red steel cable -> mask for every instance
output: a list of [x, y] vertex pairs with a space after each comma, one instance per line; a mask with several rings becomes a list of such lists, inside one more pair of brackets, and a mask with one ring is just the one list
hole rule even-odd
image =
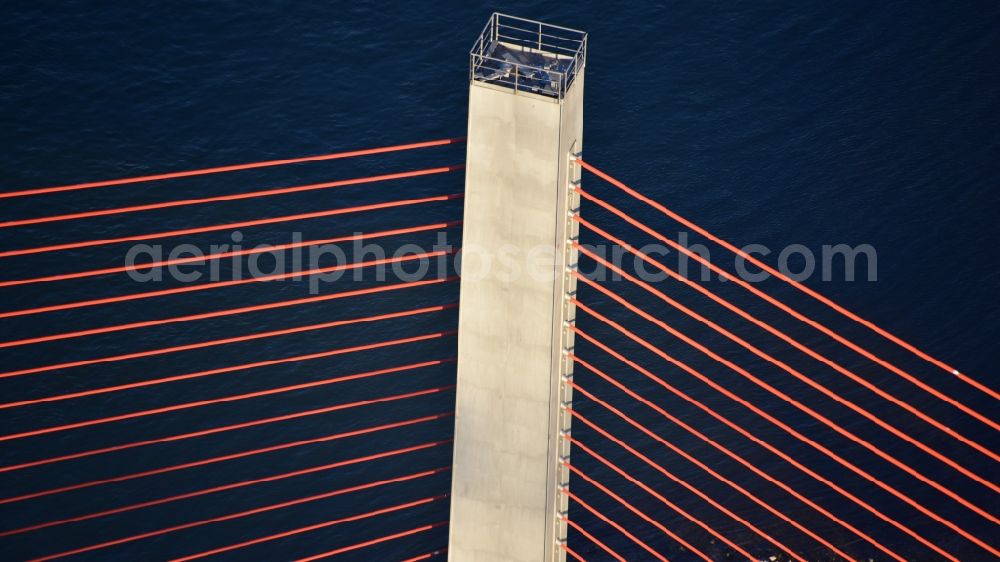
[[[264, 365], [290, 362], [289, 358], [277, 361], [272, 360], [206, 371], [202, 371], [158, 379], [54, 396], [39, 400], [43, 402], [51, 402], [87, 396], [91, 396], [124, 390], [163, 384], [180, 380], [187, 380], [253, 368]], [[177, 407], [171, 406], [92, 420], [65, 424], [4, 435], [0, 435], [0, 442], [43, 435], [150, 415], [196, 406], [185, 404]], [[454, 335], [456, 332], [438, 332], [412, 337], [338, 349], [318, 353], [308, 358], [326, 357], [388, 347], [397, 345], [429, 340]]]
[[22, 279], [0, 281], [0, 288], [58, 281], [87, 278], [97, 276], [131, 272], [194, 263], [199, 264], [227, 258], [277, 252], [296, 249], [358, 240], [366, 238], [398, 235], [419, 232], [442, 230], [461, 224], [461, 221], [450, 221], [434, 224], [376, 232], [369, 234], [362, 233], [325, 239], [305, 241], [271, 246], [260, 246], [254, 248], [149, 262], [61, 274]]
[[69, 310], [101, 305], [118, 303], [179, 294], [183, 294], [252, 283], [290, 279], [298, 279], [309, 276], [405, 262], [444, 256], [455, 252], [452, 249], [417, 254], [407, 255], [384, 259], [378, 259], [279, 274], [183, 286], [167, 289], [52, 305], [0, 313], [0, 319], [32, 315], [49, 312]]
[[565, 550], [567, 554], [574, 558], [572, 560], [579, 560], [579, 562], [587, 562], [583, 557], [576, 553], [576, 551], [566, 545], [566, 543], [560, 543], [558, 548]]
[[[767, 503], [680, 448], [651, 431], [640, 423], [591, 394], [574, 381], [571, 385], [585, 396], [604, 407], [690, 462], [708, 473], [721, 482], [725, 483], [776, 516], [846, 560], [851, 558], [834, 545]], [[571, 415], [610, 441], [615, 443], [659, 472], [672, 479], [677, 478], [661, 465], [592, 422], [574, 409], [569, 409]], [[746, 526], [797, 560], [799, 556], [791, 549], [699, 491], [697, 495], [735, 520]], [[686, 424], [678, 423], [672, 415], [661, 412], [658, 406], [634, 393], [612, 378], [607, 377], [606, 380], [621, 390], [696, 436], [708, 442], [708, 437]], [[747, 460], [719, 444], [714, 444], [715, 448], [723, 452], [744, 466], [753, 468], [753, 472], [799, 499], [800, 495], [783, 483], [768, 475]], [[843, 524], [840, 520], [813, 502], [806, 500], [804, 503], [835, 522]], [[606, 376], [603, 372], [596, 371], [587, 363], [573, 356], [574, 360], [586, 366], [602, 377]], [[604, 459], [581, 444], [581, 448], [603, 463]], [[904, 558], [889, 553], [900, 562], [905, 562]], [[849, 530], [857, 532], [851, 525], [844, 525]], [[865, 534], [859, 532], [859, 536], [866, 538]]]
[[407, 559], [401, 562], [418, 562], [423, 560], [427, 560], [435, 557], [446, 552], [448, 549], [441, 549], [421, 555]]
[[[893, 487], [886, 484], [829, 449], [800, 433], [771, 415], [716, 383], [710, 378], [681, 361], [674, 358], [615, 322], [574, 300], [578, 307], [597, 319], [609, 325], [627, 337], [710, 386], [714, 389], [769, 421], [797, 439], [809, 445], [859, 475], [889, 492], [929, 517], [947, 526], [973, 542], [984, 545], [987, 550], [993, 549], [962, 529], [932, 512]], [[893, 523], [922, 543], [955, 562], [955, 558], [908, 528], [886, 516], [884, 520]]]
[[215, 225], [135, 235], [117, 238], [92, 240], [51, 245], [0, 252], [0, 258], [28, 255], [73, 249], [78, 249], [129, 242], [135, 242], [156, 239], [236, 229], [326, 217], [434, 202], [454, 200], [463, 198], [465, 194], [452, 194], [412, 199], [396, 200], [387, 202], [331, 209], [321, 211]]
[[[625, 479], [642, 489], [678, 513], [683, 513], [681, 508], [643, 482], [629, 474], [606, 458], [592, 450], [577, 439], [571, 436], [567, 438], [573, 445], [578, 447]], [[797, 555], [789, 548], [719, 504], [698, 490], [696, 495], [703, 499], [735, 520], [743, 524], [765, 539], [801, 562], [808, 562]], [[752, 562], [759, 560], [737, 544], [731, 541], [715, 529], [695, 518], [684, 515], [690, 520], [734, 550]], [[690, 491], [697, 490], [691, 484], [665, 470], [664, 474]], [[565, 408], [571, 415], [585, 419], [571, 408]], [[587, 425], [592, 427], [589, 421], [584, 421]]]
[[801, 283], [792, 279], [738, 248], [670, 210], [661, 204], [641, 194], [581, 159], [576, 160], [584, 168], [635, 198], [646, 203], [677, 222], [709, 239], [781, 280], [846, 317], [866, 327], [917, 356], [951, 374], [995, 399], [1000, 400], [1000, 393], [961, 373], [955, 368], [931, 356], [871, 322], [864, 319]]
[[465, 138], [452, 138], [357, 150], [305, 157], [265, 161], [159, 174], [58, 186], [5, 192], [0, 192], [0, 199], [38, 195], [130, 184], [243, 170], [254, 169], [310, 162], [315, 162], [378, 154], [422, 148], [439, 146], [463, 142]]
[[447, 331], [360, 345], [277, 359], [260, 361], [232, 366], [194, 372], [166, 377], [85, 390], [39, 398], [11, 402], [0, 405], [4, 409], [66, 400], [164, 384], [183, 380], [187, 380], [267, 366], [325, 358], [344, 354], [424, 341], [455, 335], [455, 331]]
[[[328, 527], [342, 523], [362, 520], [381, 515], [427, 504], [446, 498], [449, 494], [444, 494], [385, 508], [379, 509], [362, 514], [308, 526], [263, 537], [172, 560], [171, 562], [185, 562], [234, 550], [315, 530]], [[421, 473], [422, 477], [450, 470], [446, 467]], [[394, 481], [405, 481], [401, 478]], [[393, 480], [386, 483], [393, 483]], [[408, 477], [402, 478], [414, 479]]]
[[[685, 335], [676, 329], [633, 305], [618, 295], [590, 280], [585, 280], [587, 284], [595, 288], [618, 303], [714, 360], [720, 363], [834, 430], [841, 435], [859, 444], [886, 461], [928, 485], [979, 515], [1000, 525], [1000, 519], [894, 457], [875, 445], [772, 386]], [[846, 406], [856, 405], [817, 383], [726, 330], [654, 289], [662, 299], [666, 299], [684, 313], [701, 322], [753, 352], [762, 358], [783, 367], [789, 373], [838, 402]], [[992, 489], [1000, 491], [1000, 487], [962, 467], [957, 466], [956, 470]], [[866, 417], [881, 427], [896, 429], [868, 412]], [[914, 441], [897, 429], [889, 432], [909, 442]], [[941, 454], [941, 459], [947, 459], [949, 467], [956, 463]], [[941, 518], [939, 522], [950, 527], [950, 522]], [[866, 412], [867, 410], [851, 407], [852, 410]], [[930, 448], [936, 459], [939, 454]], [[933, 519], [938, 516], [927, 513]]]
[[559, 544], [559, 547], [565, 551], [568, 555], [572, 557], [572, 559], [581, 562], [587, 562], [581, 555], [576, 552], [563, 542]]
[[143, 502], [48, 522], [0, 532], [0, 537], [11, 536], [72, 523], [80, 522], [165, 504], [260, 484], [274, 482], [296, 477], [335, 469], [371, 461], [391, 458], [413, 452], [434, 448], [451, 442], [451, 440], [427, 443], [325, 464], [255, 479], [241, 481]]
[[0, 222], [0, 229], [58, 222], [80, 219], [124, 214], [213, 203], [252, 199], [280, 195], [364, 184], [450, 172], [462, 169], [462, 164], [440, 167], [327, 182], [272, 189], [231, 195], [217, 196], [195, 199], [178, 200], [66, 214], [5, 221]]
[[[246, 422], [158, 438], [94, 449], [0, 467], [0, 473], [11, 472], [39, 466], [43, 466], [81, 458], [88, 458], [104, 454], [134, 449], [156, 444], [169, 443], [231, 431], [315, 415], [326, 413], [326, 408], [316, 410]], [[416, 424], [439, 419], [452, 415], [451, 412], [420, 417], [407, 420], [339, 434], [342, 438], [365, 434], [375, 431], [397, 427], [404, 427]], [[14, 500], [0, 500], [0, 504], [7, 503]]]
[[[210, 312], [122, 324], [9, 341], [0, 343], [0, 349], [110, 333], [169, 324], [209, 319], [315, 303], [336, 300], [343, 298], [366, 295], [457, 281], [457, 276], [439, 278], [370, 287], [363, 289], [344, 291], [323, 295], [228, 309]], [[0, 405], [0, 409], [8, 406]]]
[[[954, 460], [944, 455], [855, 403], [846, 399], [804, 374], [669, 297], [649, 284], [642, 281], [582, 246], [574, 244], [580, 251], [685, 314], [703, 323], [756, 355], [780, 368], [824, 395], [858, 414], [971, 479], [1000, 493], [1000, 486], [978, 475]], [[791, 343], [797, 348], [833, 367], [850, 378], [944, 432], [996, 461], [1000, 461], [1000, 455], [972, 440], [964, 437], [907, 403], [887, 393], [815, 352], [699, 284], [695, 283], [637, 249], [627, 244], [622, 247], [671, 276], [753, 323]], [[580, 218], [580, 223], [595, 231], [604, 231]], [[948, 496], [948, 490], [925, 481]], [[620, 240], [612, 236], [611, 240], [617, 244]], [[895, 465], [905, 470], [901, 465], [889, 460]], [[607, 288], [595, 287], [604, 292]]]
[[457, 304], [449, 304], [358, 318], [328, 322], [232, 337], [170, 347], [92, 359], [67, 362], [0, 373], [0, 379], [48, 372], [77, 367], [156, 356], [228, 344], [255, 340], [349, 325], [406, 317], [437, 312], [457, 307]]
[[[768, 474], [753, 463], [722, 445], [652, 402], [632, 391], [615, 379], [575, 355], [574, 360], [630, 396], [737, 462], [755, 474], [773, 484], [800, 501], [868, 542], [899, 562], [907, 562], [904, 558], [851, 524], [842, 520], [815, 502], [804, 496], [783, 482]], [[754, 436], [737, 424], [704, 404], [669, 384], [647, 370], [582, 332], [576, 332], [608, 353], [674, 394], [709, 414], [751, 441], [756, 443], [817, 480], [839, 491], [839, 487], [799, 463], [767, 442]], [[658, 433], [653, 431], [587, 391], [574, 382], [572, 386], [590, 399], [657, 441], [714, 476], [715, 471], [693, 458], [685, 451], [662, 438]], [[755, 502], [847, 560], [852, 559], [831, 543], [762, 501]], [[590, 427], [639, 457], [638, 452], [624, 442], [608, 434], [596, 426]], [[864, 507], [866, 503], [844, 491], [845, 497], [857, 502]], [[574, 416], [588, 423], [577, 411]], [[727, 481], [730, 486], [741, 491], [740, 487]], [[756, 498], [752, 494], [744, 493], [750, 499]]]
[[[761, 320], [701, 285], [694, 282], [645, 253], [582, 218], [578, 222], [631, 252], [641, 259], [757, 326], [864, 387], [887, 401], [892, 403], [941, 431], [1000, 463], [1000, 456], [988, 448], [964, 436], [905, 401], [889, 393], [767, 323]], [[872, 421], [897, 436], [969, 477], [989, 486], [989, 481], [977, 476], [966, 468], [900, 431], [852, 403], [843, 401], [818, 384], [807, 382], [814, 388]], [[689, 310], [646, 283], [638, 279], [578, 244], [574, 245], [578, 249], [665, 302], [689, 315]], [[764, 356], [743, 340], [722, 334], [801, 380], [802, 375], [784, 363]], [[993, 491], [1000, 492], [1000, 486]], [[813, 379], [806, 377], [809, 382]]]
[[650, 547], [650, 546], [617, 523], [601, 513], [567, 489], [563, 489], [565, 494], [593, 515], [611, 526], [648, 552], [655, 558], [663, 562], [669, 562], [669, 560]]
[[[370, 489], [389, 484], [414, 480], [439, 473], [443, 469], [437, 469], [351, 487], [248, 510], [209, 519], [205, 519], [95, 544], [34, 559], [32, 562], [40, 562], [57, 559], [93, 551], [200, 526], [232, 520], [306, 503], [326, 499], [353, 492]], [[437, 497], [374, 511], [324, 524], [326, 526], [351, 520], [358, 520], [378, 514], [394, 511], [433, 501]], [[188, 560], [216, 553], [210, 552], [183, 558], [177, 560]]]
[[[1000, 424], [957, 400], [937, 390], [915, 377], [851, 342], [825, 326], [809, 318], [736, 276], [715, 265], [709, 260], [638, 221], [614, 206], [578, 188], [575, 190], [588, 200], [597, 204], [637, 228], [701, 263], [723, 278], [733, 282], [800, 321], [816, 329], [870, 360], [882, 366], [912, 384], [996, 430], [1000, 431]], [[799, 349], [808, 353], [814, 358], [830, 366], [876, 393], [880, 392], [876, 387], [826, 358], [818, 355], [814, 355], [804, 349]], [[934, 425], [949, 434], [954, 434], [952, 430], [943, 424], [938, 423]], [[796, 344], [775, 332], [771, 332], [789, 343]], [[894, 401], [891, 397], [881, 396], [890, 401]]]
[[[652, 525], [679, 544], [707, 562], [713, 562], [710, 558], [700, 550], [666, 527], [640, 510], [616, 493], [587, 475], [577, 467], [563, 460], [563, 465], [570, 469], [570, 471], [578, 476], [591, 485], [595, 487], [637, 516]], [[678, 513], [687, 513], [682, 511], [678, 511]], [[754, 560], [752, 556], [749, 560]]]
[[[372, 433], [377, 429], [368, 429], [339, 433], [313, 439], [296, 441], [225, 455], [120, 476], [97, 480], [13, 496], [0, 500], [0, 504], [6, 504], [78, 490], [90, 488], [106, 484], [122, 482], [232, 460], [308, 445], [333, 441], [354, 436]], [[265, 425], [276, 422], [345, 410], [375, 404], [389, 403], [416, 397], [427, 396], [452, 389], [454, 385], [386, 397], [335, 405], [293, 414], [249, 422], [242, 424], [240, 428]], [[377, 426], [378, 430], [407, 424], [400, 421], [397, 425], [391, 424]], [[418, 418], [423, 421], [439, 419], [439, 415]]]
[[[1000, 552], [980, 539], [917, 502], [897, 489], [879, 480], [866, 471], [847, 461], [829, 449], [806, 437], [750, 403], [745, 401], [740, 403], [770, 421], [798, 439], [810, 445], [852, 471], [887, 491], [928, 517], [946, 526], [985, 550], [1000, 556]], [[798, 402], [793, 400], [727, 360], [712, 354], [710, 356], [751, 381], [800, 409], [846, 437], [849, 433], [840, 426]], [[613, 325], [628, 337], [666, 360], [673, 362], [673, 358], [651, 344], [612, 321], [609, 325]], [[956, 501], [992, 521], [995, 517], [958, 496]], [[681, 334], [677, 338], [694, 346], [700, 345]], [[724, 390], [707, 379], [700, 379], [721, 392]], [[674, 364], [687, 371], [689, 367], [681, 361]], [[668, 325], [653, 318], [651, 321], [663, 327]], [[593, 315], [598, 314], [584, 306], [585, 311]], [[665, 330], [673, 334], [669, 326]], [[741, 400], [733, 395], [733, 400]], [[692, 375], [698, 372], [691, 370]], [[855, 438], [856, 443], [861, 438]]]
[[562, 549], [574, 560], [581, 562], [586, 562], [586, 560], [579, 554], [572, 549], [564, 542], [563, 542], [558, 545]]
[[[434, 360], [343, 376], [269, 389], [211, 399], [207, 399], [138, 411], [49, 427], [0, 437], [0, 441], [12, 440], [21, 437], [42, 435], [81, 428], [175, 412], [223, 403], [228, 403], [266, 396], [270, 396], [294, 391], [367, 378], [446, 363], [451, 360]], [[350, 353], [352, 348], [341, 348], [341, 353]], [[54, 401], [42, 399], [35, 402]], [[400, 342], [394, 341], [392, 345], [399, 345]], [[62, 394], [58, 399], [65, 399]], [[91, 394], [99, 394], [102, 392], [95, 392]]]
[[[447, 520], [421, 526], [405, 531], [386, 536], [339, 548], [296, 560], [296, 562], [310, 562], [338, 555], [401, 538], [414, 535], [448, 525]], [[423, 560], [429, 558], [436, 554], [432, 553], [429, 555], [425, 555], [409, 560]]]
[[628, 562], [620, 555], [603, 542], [598, 539], [574, 521], [563, 516], [563, 519], [568, 525], [572, 527], [619, 562]]

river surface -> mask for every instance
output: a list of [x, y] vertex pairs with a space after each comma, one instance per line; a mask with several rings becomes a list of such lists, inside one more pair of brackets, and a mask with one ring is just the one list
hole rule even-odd
[[[777, 252], [796, 243], [820, 256], [823, 245], [870, 244], [877, 252], [877, 279], [844, 280], [843, 266], [809, 278], [808, 285], [995, 388], [999, 329], [1000, 5], [995, 2], [784, 2], [540, 3], [512, 1], [498, 7], [505, 12], [586, 30], [590, 35], [585, 101], [585, 158], [651, 197], [739, 245], [758, 242]], [[353, 2], [12, 2], [0, 24], [0, 107], [3, 118], [2, 191], [462, 136], [466, 127], [468, 50], [492, 9], [463, 2], [412, 4]], [[443, 365], [12, 440], [0, 447], [3, 466], [351, 402], [440, 388], [432, 394], [0, 473], [5, 498], [451, 411], [454, 364]], [[59, 552], [450, 465], [450, 443], [421, 450], [0, 538], [0, 559], [15, 560]], [[445, 418], [358, 437], [349, 437], [0, 505], [0, 529], [14, 529], [397, 449], [449, 440], [453, 421]], [[4, 403], [451, 330], [457, 316], [450, 310], [2, 379]], [[455, 337], [445, 335], [419, 342], [0, 411], [7, 434], [455, 356]], [[4, 349], [0, 355], [3, 372], [457, 302], [456, 282], [400, 291]], [[248, 200], [2, 229], [0, 251], [462, 192], [461, 171], [418, 178]], [[465, 147], [457, 145], [398, 154], [0, 201], [0, 221], [216, 195], [462, 163]], [[107, 547], [79, 556], [95, 560], [150, 560], [176, 557], [447, 493], [450, 475], [446, 471]], [[980, 538], [997, 537], [990, 523], [600, 295], [584, 288], [580, 298], [601, 311]], [[963, 560], [988, 560], [986, 552], [582, 313], [578, 325]], [[625, 282], [608, 286], [990, 512], [1000, 512], [998, 496]], [[883, 521], [583, 342], [579, 354], [847, 521], [914, 561], [938, 556]], [[0, 320], [3, 341], [311, 296], [307, 281], [254, 284]], [[657, 285], [828, 387], [885, 417], [977, 474], [996, 475], [995, 464], [675, 282]], [[887, 559], [885, 554], [582, 370], [577, 381], [858, 559]], [[732, 285], [714, 280], [708, 286], [817, 350], [996, 451], [1000, 444], [986, 427]], [[361, 521], [347, 522], [228, 552], [218, 558], [271, 561], [306, 556], [448, 519], [446, 498]], [[581, 396], [578, 410], [810, 559], [832, 559], [818, 544]], [[460, 199], [397, 209], [241, 229], [243, 247], [385, 230], [461, 219]], [[995, 416], [995, 401], [774, 280], [757, 285], [959, 400]], [[775, 548], [594, 432], [578, 426], [576, 437], [760, 557]], [[180, 286], [170, 279], [139, 284], [120, 274], [0, 289], [3, 311]], [[0, 279], [19, 279], [122, 265], [128, 243], [0, 259]], [[716, 559], [727, 555], [717, 540], [578, 450], [573, 461]], [[575, 492], [673, 560], [695, 559], [671, 540], [578, 478]], [[448, 530], [437, 528], [343, 555], [343, 559], [401, 560], [445, 547]], [[681, 227], [588, 174], [584, 186], [673, 237]], [[632, 561], [649, 558], [638, 546], [573, 504], [570, 516]], [[638, 246], [652, 239], [587, 203], [583, 214]], [[152, 242], [210, 245], [234, 243], [229, 230]], [[427, 231], [384, 239], [390, 251], [407, 242], [429, 247], [436, 235]], [[568, 543], [590, 561], [607, 556], [574, 530]], [[322, 285], [321, 294], [378, 285], [367, 277]], [[730, 267], [723, 250], [713, 245], [713, 258]], [[228, 260], [219, 268], [224, 279], [236, 266]], [[460, 246], [460, 229], [452, 228], [448, 240]]]

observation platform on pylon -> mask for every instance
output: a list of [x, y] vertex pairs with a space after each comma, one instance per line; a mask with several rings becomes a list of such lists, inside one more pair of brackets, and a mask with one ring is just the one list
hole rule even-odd
[[562, 99], [576, 76], [585, 64], [587, 37], [585, 32], [494, 12], [470, 52], [470, 80], [493, 84], [519, 92], [525, 92]]

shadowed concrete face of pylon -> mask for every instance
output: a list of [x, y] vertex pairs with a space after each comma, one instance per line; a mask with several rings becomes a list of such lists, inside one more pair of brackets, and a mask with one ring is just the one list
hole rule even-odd
[[582, 111], [586, 41], [585, 33], [494, 13], [471, 53], [465, 212], [460, 303], [457, 404], [449, 557], [460, 562], [512, 561], [529, 562], [564, 560], [566, 496], [560, 491], [569, 479], [561, 460], [569, 455], [568, 442], [560, 436], [569, 431], [569, 416], [561, 407], [571, 399], [567, 382], [572, 367], [564, 352], [572, 347], [572, 334], [564, 327], [574, 319], [574, 309], [565, 296], [575, 290], [575, 281], [567, 270], [576, 266], [576, 253], [568, 242], [577, 236], [576, 223], [569, 218], [578, 207], [578, 196], [571, 190], [580, 172], [572, 157], [582, 149]]

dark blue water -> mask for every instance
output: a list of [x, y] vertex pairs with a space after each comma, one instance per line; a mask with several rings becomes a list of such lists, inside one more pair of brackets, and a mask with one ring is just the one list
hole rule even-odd
[[[1000, 177], [1000, 8], [994, 3], [751, 3], [571, 4], [562, 7], [513, 2], [498, 9], [589, 31], [585, 139], [587, 159], [731, 241], [769, 245], [871, 244], [878, 252], [878, 281], [810, 280], [808, 284], [994, 387], [1000, 327], [996, 177]], [[105, 3], [11, 4], [0, 24], [4, 137], [2, 189], [8, 190], [457, 136], [465, 130], [467, 51], [492, 8], [453, 3], [426, 6], [254, 3]], [[307, 446], [0, 506], [4, 530], [450, 438], [450, 419], [399, 430]], [[25, 559], [450, 464], [447, 444], [423, 451], [0, 539], [4, 559]], [[4, 498], [447, 411], [454, 398], [444, 393], [0, 474]], [[12, 441], [0, 448], [4, 465], [454, 383], [453, 367], [443, 366]], [[394, 348], [250, 370], [61, 403], [1, 411], [4, 434], [454, 356], [453, 337]], [[6, 402], [453, 329], [455, 312], [445, 312], [2, 380]], [[4, 350], [3, 371], [449, 303], [458, 299], [455, 283], [415, 290]], [[2, 230], [3, 250], [462, 191], [461, 173], [440, 176], [210, 206]], [[465, 153], [457, 146], [389, 156], [2, 202], [1, 220], [242, 191], [458, 163]], [[448, 492], [448, 474], [414, 480], [102, 549], [80, 558], [142, 560], [179, 556]], [[586, 289], [585, 300], [983, 539], [996, 534], [991, 524]], [[964, 560], [987, 560], [990, 555], [582, 315], [580, 327], [592, 332]], [[1, 321], [2, 340], [309, 296], [305, 282], [259, 284]], [[611, 286], [757, 373], [993, 513], [999, 510], [995, 495], [624, 283]], [[913, 560], [937, 559], [926, 548], [589, 347], [581, 344], [580, 355], [618, 374], [658, 402]], [[996, 473], [990, 462], [674, 283], [661, 287], [849, 398], [862, 402], [980, 474]], [[578, 380], [860, 559], [885, 555], [588, 375]], [[998, 441], [983, 426], [731, 286], [713, 282], [723, 295], [995, 450]], [[344, 524], [231, 552], [232, 559], [271, 560], [304, 556], [446, 519], [447, 500], [367, 521]], [[245, 245], [288, 242], [297, 230], [305, 240], [458, 219], [460, 201], [403, 210], [288, 223], [245, 230]], [[579, 408], [811, 559], [827, 557], [814, 542], [583, 400]], [[980, 411], [996, 412], [993, 401], [785, 287], [769, 281], [763, 287]], [[169, 281], [138, 286], [121, 275], [1, 290], [3, 311], [177, 286]], [[760, 556], [773, 550], [753, 535], [591, 432], [577, 435]], [[121, 265], [125, 245], [2, 260], [3, 280]], [[709, 536], [582, 454], [573, 460], [697, 545], [708, 544]], [[692, 559], [654, 529], [580, 481], [573, 489], [673, 559]], [[446, 529], [440, 528], [343, 556], [397, 561], [446, 546]], [[678, 226], [588, 177], [585, 185], [668, 233]], [[571, 516], [631, 559], [647, 558], [637, 546], [574, 507]], [[649, 239], [587, 205], [582, 212], [638, 245]], [[231, 242], [228, 231], [174, 240], [206, 246]], [[603, 559], [597, 548], [573, 532], [570, 543], [590, 560]], [[390, 242], [428, 244], [435, 236], [415, 234]], [[365, 286], [343, 281], [323, 288], [325, 293]], [[707, 546], [713, 557], [726, 556], [719, 544]]]

